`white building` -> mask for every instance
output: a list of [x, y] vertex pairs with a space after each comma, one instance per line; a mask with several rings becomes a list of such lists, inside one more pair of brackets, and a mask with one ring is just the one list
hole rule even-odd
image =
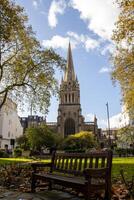
[[21, 135], [23, 134], [23, 129], [20, 123], [20, 121], [17, 112], [17, 106], [11, 99], [7, 99], [6, 103], [3, 106], [0, 111], [0, 148], [4, 149], [6, 144], [7, 145], [8, 145], [9, 150], [15, 146], [15, 139]]

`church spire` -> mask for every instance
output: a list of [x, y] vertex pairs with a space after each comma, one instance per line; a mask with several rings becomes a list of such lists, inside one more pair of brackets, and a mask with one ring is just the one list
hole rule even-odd
[[67, 63], [65, 72], [64, 81], [66, 82], [71, 81], [75, 81], [76, 80], [75, 77], [74, 67], [73, 62], [71, 48], [70, 42], [69, 41], [68, 52], [67, 59]]

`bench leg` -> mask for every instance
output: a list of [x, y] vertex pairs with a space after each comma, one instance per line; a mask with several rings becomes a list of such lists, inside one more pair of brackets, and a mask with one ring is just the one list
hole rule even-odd
[[52, 182], [50, 180], [49, 183], [48, 190], [52, 190]]
[[107, 192], [104, 198], [104, 200], [111, 200], [111, 193], [108, 194]]
[[34, 175], [35, 174], [32, 174], [31, 185], [31, 191], [32, 193], [36, 192], [35, 187], [36, 189], [36, 179]]
[[111, 200], [111, 187], [108, 186], [107, 191], [106, 189], [104, 200]]

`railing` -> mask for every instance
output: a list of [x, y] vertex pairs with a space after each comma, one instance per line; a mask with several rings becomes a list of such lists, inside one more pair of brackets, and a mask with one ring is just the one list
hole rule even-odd
[[46, 122], [46, 125], [57, 125], [57, 122]]
[[92, 122], [84, 122], [85, 125], [94, 125], [96, 123]]

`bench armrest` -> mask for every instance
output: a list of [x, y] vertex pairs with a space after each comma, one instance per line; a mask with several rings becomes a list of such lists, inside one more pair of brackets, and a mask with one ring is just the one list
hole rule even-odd
[[34, 173], [36, 173], [36, 169], [39, 168], [51, 167], [51, 163], [42, 163], [36, 162], [38, 163], [32, 163], [31, 166], [33, 169]]

